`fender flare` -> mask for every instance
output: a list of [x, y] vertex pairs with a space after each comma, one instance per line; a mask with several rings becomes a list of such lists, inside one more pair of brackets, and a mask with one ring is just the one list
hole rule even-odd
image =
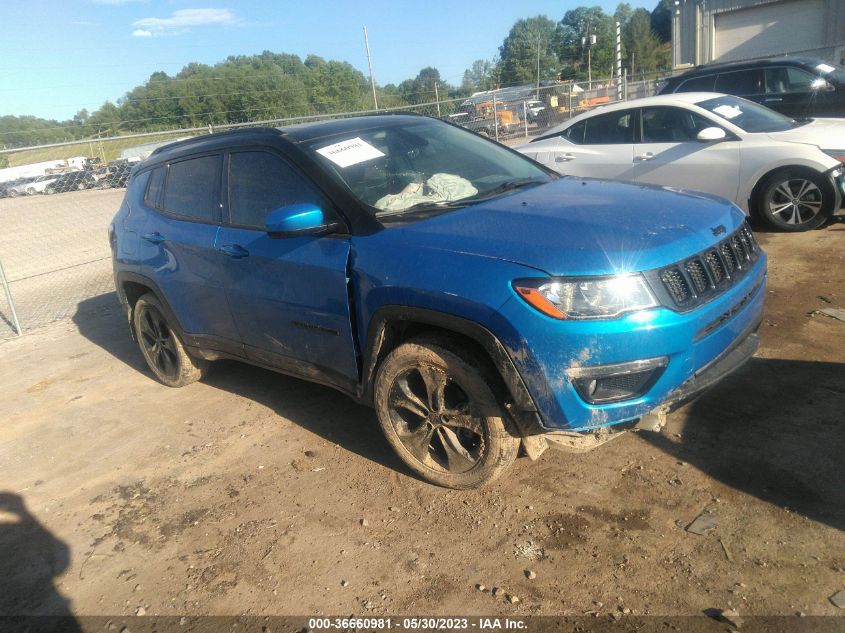
[[492, 332], [476, 322], [454, 315], [423, 308], [397, 305], [389, 305], [378, 308], [371, 318], [363, 355], [362, 372], [361, 399], [372, 403], [373, 383], [388, 328], [391, 324], [402, 323], [429, 325], [468, 337], [480, 345], [487, 354], [501, 377], [512, 399], [513, 408], [521, 412], [537, 412], [537, 408], [520, 374], [504, 346]]

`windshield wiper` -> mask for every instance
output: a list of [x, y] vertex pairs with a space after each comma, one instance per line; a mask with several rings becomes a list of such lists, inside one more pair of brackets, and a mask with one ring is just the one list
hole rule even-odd
[[422, 212], [431, 211], [460, 208], [466, 206], [471, 202], [467, 199], [460, 200], [431, 202], [421, 202], [399, 210], [381, 212], [376, 214], [376, 218], [381, 218], [395, 216], [402, 216], [408, 214], [417, 214]]
[[501, 183], [492, 189], [479, 196], [476, 196], [471, 199], [474, 202], [486, 200], [493, 198], [503, 193], [535, 185], [543, 184], [549, 182], [549, 180], [534, 177], [532, 178], [527, 178], [505, 181]]

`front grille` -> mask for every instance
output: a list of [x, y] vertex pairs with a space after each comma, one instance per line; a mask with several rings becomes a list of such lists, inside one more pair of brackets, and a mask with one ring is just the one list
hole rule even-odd
[[745, 222], [739, 229], [715, 246], [686, 260], [660, 270], [658, 276], [674, 308], [689, 310], [716, 296], [731, 286], [747, 272], [758, 258], [760, 251], [752, 232]]

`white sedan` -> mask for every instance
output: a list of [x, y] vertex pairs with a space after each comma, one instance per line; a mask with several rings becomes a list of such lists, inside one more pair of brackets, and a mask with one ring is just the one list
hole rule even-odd
[[728, 198], [747, 213], [754, 213], [774, 227], [785, 231], [800, 231], [818, 227], [842, 207], [845, 188], [845, 119], [793, 120], [760, 105], [732, 96], [713, 93], [681, 93], [647, 98], [605, 106], [580, 115], [515, 149], [553, 169], [567, 175], [626, 180], [705, 192]]

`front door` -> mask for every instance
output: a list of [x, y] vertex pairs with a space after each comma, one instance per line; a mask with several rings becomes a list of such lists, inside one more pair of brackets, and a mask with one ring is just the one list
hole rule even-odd
[[696, 137], [701, 130], [710, 127], [719, 127], [716, 123], [692, 111], [675, 107], [653, 107], [642, 109], [642, 136], [634, 146], [635, 180], [639, 182], [707, 192], [735, 201], [738, 193], [740, 168], [739, 141], [731, 140], [710, 143], [698, 141]]
[[216, 255], [223, 267], [229, 305], [248, 358], [308, 378], [343, 386], [357, 383], [358, 365], [350, 318], [348, 286], [349, 236], [339, 236], [271, 238], [264, 229], [266, 215], [275, 208], [298, 203], [313, 203], [331, 213], [331, 205], [314, 186], [279, 154], [262, 149], [231, 152], [227, 157], [229, 198], [224, 203], [228, 208], [229, 223], [221, 228], [215, 243]]

